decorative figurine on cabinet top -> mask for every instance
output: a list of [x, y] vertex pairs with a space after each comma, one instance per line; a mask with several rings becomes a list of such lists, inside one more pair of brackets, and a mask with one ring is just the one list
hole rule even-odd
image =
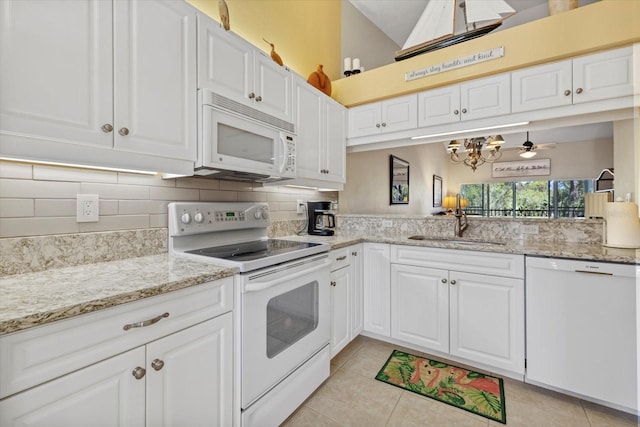
[[221, 23], [223, 27], [226, 31], [229, 31], [230, 29], [229, 11], [226, 3], [225, 0], [219, 0], [218, 3], [219, 14]]
[[323, 67], [322, 63], [317, 65], [317, 70], [310, 74], [308, 78], [307, 82], [322, 92], [331, 97], [331, 93], [332, 89], [331, 86], [331, 82], [329, 78], [323, 71]]
[[271, 46], [271, 50], [270, 55], [273, 61], [277, 63], [281, 66], [283, 66], [283, 62], [280, 56], [275, 50], [274, 44], [270, 42], [263, 38], [263, 40]]

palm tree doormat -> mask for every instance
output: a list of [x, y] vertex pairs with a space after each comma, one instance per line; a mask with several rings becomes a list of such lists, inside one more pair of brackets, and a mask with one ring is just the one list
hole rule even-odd
[[475, 372], [434, 360], [424, 358], [394, 350], [385, 364], [376, 376], [377, 380], [423, 395], [501, 423], [506, 424], [504, 389], [502, 379]]

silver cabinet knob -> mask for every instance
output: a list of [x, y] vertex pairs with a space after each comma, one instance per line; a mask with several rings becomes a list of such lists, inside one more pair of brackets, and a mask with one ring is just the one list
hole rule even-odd
[[446, 284], [447, 283], [447, 279], [446, 278], [442, 278], [441, 281], [441, 282]]
[[337, 283], [335, 281], [331, 281], [330, 284], [331, 286], [335, 287]]
[[380, 123], [376, 123], [376, 127], [379, 128], [380, 128], [381, 124], [380, 126]]
[[576, 93], [579, 94], [581, 94], [583, 92], [583, 88], [578, 88], [577, 90], [576, 88]]
[[158, 371], [162, 369], [164, 365], [164, 363], [162, 360], [158, 359], [154, 359], [151, 364], [151, 366], [154, 370]]
[[456, 280], [451, 280], [450, 283], [451, 285], [455, 285], [457, 283]]
[[146, 372], [146, 371], [144, 368], [140, 367], [136, 367], [132, 372], [132, 374], [135, 378], [139, 380], [143, 378], [145, 376]]
[[382, 125], [382, 127], [386, 127], [387, 123], [386, 125], [386, 122], [384, 122], [380, 125]]
[[102, 126], [101, 129], [104, 133], [109, 133], [113, 131], [113, 126], [107, 123]]
[[249, 92], [248, 98], [251, 99], [255, 98], [255, 93], [251, 92], [250, 94]]
[[463, 114], [467, 113], [467, 109], [465, 108], [463, 108], [462, 111]]
[[457, 110], [454, 110], [453, 114], [454, 112], [454, 115], [458, 115], [459, 114], [459, 110], [455, 109]]
[[357, 256], [358, 252], [357, 254], [357, 251], [355, 251], [350, 254], [353, 256]]
[[125, 136], [126, 136], [130, 133], [129, 132], [128, 128], [124, 127], [122, 128], [118, 131], [120, 135]]
[[258, 96], [255, 98], [257, 102], [261, 102], [262, 101], [262, 97], [260, 96]]
[[565, 90], [564, 93], [565, 96], [569, 96], [571, 94], [571, 90]]

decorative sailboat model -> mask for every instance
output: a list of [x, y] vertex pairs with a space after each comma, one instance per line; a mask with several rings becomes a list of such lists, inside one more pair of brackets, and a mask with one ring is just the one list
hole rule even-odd
[[400, 61], [424, 53], [453, 45], [487, 34], [500, 26], [504, 20], [516, 13], [504, 0], [466, 0], [459, 5], [464, 11], [466, 31], [458, 34], [454, 34], [455, 20], [456, 0], [429, 0], [425, 9], [401, 50], [396, 52], [395, 60]]

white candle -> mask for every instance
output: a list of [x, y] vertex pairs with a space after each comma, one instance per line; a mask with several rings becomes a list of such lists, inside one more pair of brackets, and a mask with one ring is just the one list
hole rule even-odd
[[353, 61], [353, 69], [355, 69], [359, 70], [360, 68], [360, 59], [358, 58], [354, 58]]
[[346, 57], [345, 59], [344, 57], [344, 71], [351, 71], [352, 69], [352, 62], [350, 57]]

